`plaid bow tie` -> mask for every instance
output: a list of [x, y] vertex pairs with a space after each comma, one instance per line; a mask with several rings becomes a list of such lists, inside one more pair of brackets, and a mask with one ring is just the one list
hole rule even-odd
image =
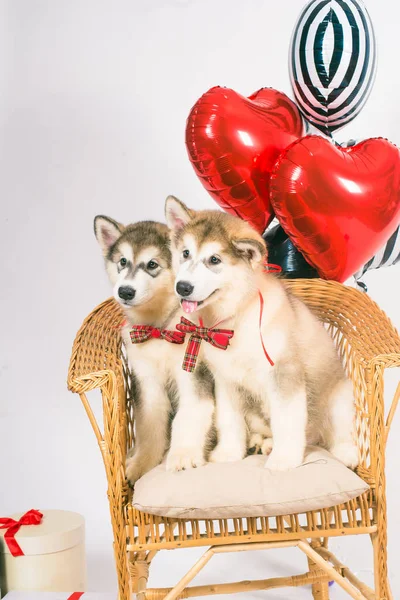
[[226, 350], [229, 345], [230, 340], [234, 334], [234, 330], [223, 329], [207, 328], [202, 326], [198, 326], [181, 316], [181, 322], [175, 326], [181, 333], [190, 333], [191, 335], [186, 350], [182, 367], [186, 371], [193, 372], [196, 366], [196, 363], [199, 352], [201, 341], [204, 340], [216, 347], [221, 349]]
[[130, 334], [131, 339], [132, 343], [142, 343], [152, 338], [158, 339], [162, 339], [171, 343], [178, 344], [183, 344], [185, 338], [185, 334], [181, 332], [164, 329], [156, 328], [151, 326], [143, 325], [137, 325], [132, 327]]

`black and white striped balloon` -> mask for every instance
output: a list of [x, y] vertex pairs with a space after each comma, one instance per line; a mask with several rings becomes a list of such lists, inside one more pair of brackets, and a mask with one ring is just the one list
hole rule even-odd
[[354, 276], [357, 281], [369, 270], [392, 266], [400, 262], [400, 226], [388, 240], [384, 247], [363, 266]]
[[360, 0], [312, 0], [305, 7], [295, 25], [290, 47], [289, 66], [291, 82], [297, 104], [308, 121], [325, 134], [330, 135], [356, 117], [363, 107], [371, 91], [376, 71], [376, 47], [374, 31], [368, 12]]

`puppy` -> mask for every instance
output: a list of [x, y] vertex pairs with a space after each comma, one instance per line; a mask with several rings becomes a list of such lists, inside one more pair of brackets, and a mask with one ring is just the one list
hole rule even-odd
[[272, 470], [284, 470], [297, 467], [303, 462], [306, 443], [321, 444], [350, 468], [358, 464], [358, 453], [353, 437], [353, 424], [355, 412], [351, 383], [346, 376], [329, 334], [304, 303], [289, 293], [281, 281], [263, 269], [266, 252], [264, 240], [248, 223], [219, 211], [192, 211], [174, 197], [168, 197], [166, 204], [167, 223], [172, 231], [172, 250], [176, 292], [184, 312], [202, 320], [207, 327], [219, 321], [220, 326], [235, 331], [229, 347], [226, 351], [204, 344], [204, 357], [219, 378], [216, 384], [216, 423], [219, 442], [211, 457], [215, 462], [241, 460], [246, 452], [246, 431], [243, 391], [257, 402], [264, 418], [270, 421], [273, 447], [266, 464]]
[[[96, 216], [94, 224], [95, 234], [103, 253], [107, 273], [112, 285], [115, 299], [122, 307], [127, 323], [122, 329], [122, 335], [135, 383], [136, 392], [134, 402], [136, 444], [128, 454], [126, 465], [127, 480], [132, 484], [149, 470], [161, 463], [168, 448], [170, 420], [172, 414], [176, 412], [172, 425], [171, 441], [166, 463], [167, 469], [176, 471], [202, 465], [206, 459], [208, 434], [211, 428], [214, 406], [212, 375], [200, 358], [198, 367], [193, 375], [183, 370], [182, 365], [185, 350], [184, 335], [176, 331], [175, 327], [183, 313], [173, 290], [174, 285], [168, 228], [164, 224], [148, 221], [124, 226], [108, 217]], [[132, 328], [136, 326], [149, 326], [147, 339], [138, 343], [132, 343], [137, 337], [142, 338], [143, 328], [131, 339]], [[170, 398], [176, 396], [172, 407]]]

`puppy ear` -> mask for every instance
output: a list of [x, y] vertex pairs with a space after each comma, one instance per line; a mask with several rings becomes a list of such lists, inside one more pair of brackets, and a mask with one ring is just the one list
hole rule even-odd
[[124, 231], [125, 227], [112, 219], [102, 215], [95, 216], [94, 225], [94, 229], [97, 240], [102, 250], [104, 255], [106, 255], [113, 244], [114, 244]]
[[249, 261], [253, 268], [254, 269], [262, 263], [266, 257], [266, 252], [267, 252], [265, 244], [261, 237], [260, 240], [251, 238], [235, 240], [231, 241], [241, 257]]
[[170, 229], [174, 231], [177, 231], [183, 228], [192, 218], [192, 213], [188, 207], [183, 203], [175, 197], [171, 195], [167, 197], [165, 205], [165, 212], [167, 224]]

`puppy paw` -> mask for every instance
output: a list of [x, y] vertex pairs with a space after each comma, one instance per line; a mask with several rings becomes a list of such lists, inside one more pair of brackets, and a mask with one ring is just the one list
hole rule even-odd
[[271, 453], [273, 446], [273, 441], [271, 437], [264, 437], [260, 434], [255, 433], [251, 436], [249, 440], [249, 444], [248, 453], [250, 455], [258, 454], [262, 454], [267, 456]]
[[351, 441], [346, 442], [341, 442], [334, 445], [330, 450], [331, 454], [338, 459], [348, 467], [352, 469], [356, 468], [359, 462], [359, 458], [357, 446]]
[[265, 464], [265, 468], [266, 468], [272, 471], [284, 471], [288, 470], [293, 469], [301, 465], [303, 461], [303, 456], [297, 455], [299, 456], [293, 455], [291, 456], [282, 452], [280, 454], [275, 450], [273, 448]]
[[261, 446], [261, 454], [268, 456], [270, 455], [273, 449], [273, 439], [271, 438], [264, 438], [262, 443]]
[[127, 457], [126, 461], [125, 466], [126, 477], [130, 485], [133, 487], [136, 482], [143, 474], [149, 470], [146, 466], [144, 459], [138, 454], [133, 454]]
[[218, 445], [213, 451], [210, 456], [210, 462], [218, 463], [229, 462], [234, 462], [242, 460], [244, 457], [244, 455], [240, 448], [241, 447], [223, 447]]
[[206, 462], [204, 458], [204, 452], [202, 448], [179, 448], [175, 449], [172, 449], [168, 452], [166, 462], [166, 469], [170, 471], [179, 471], [203, 466]]
[[262, 444], [263, 443], [263, 439], [262, 435], [258, 433], [255, 433], [250, 436], [248, 443], [248, 451], [247, 451], [249, 455], [258, 454], [262, 453], [261, 452]]

